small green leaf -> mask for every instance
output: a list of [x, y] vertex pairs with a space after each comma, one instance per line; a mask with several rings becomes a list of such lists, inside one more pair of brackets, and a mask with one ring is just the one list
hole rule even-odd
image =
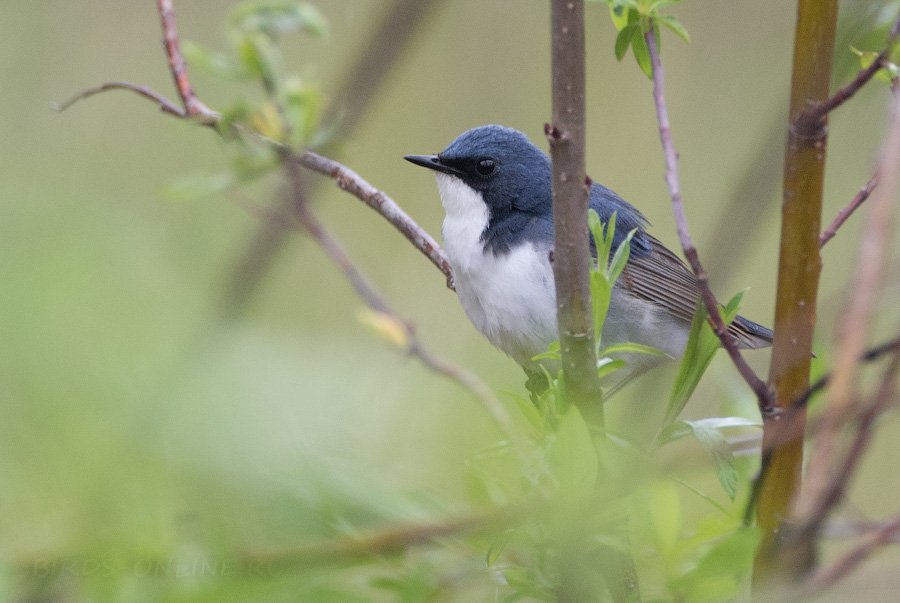
[[592, 270], [589, 276], [592, 300], [592, 305], [595, 343], [599, 345], [602, 337], [602, 333], [611, 300], [612, 286], [604, 273], [597, 270]]
[[669, 357], [668, 355], [653, 347], [641, 344], [625, 342], [627, 343], [618, 343], [603, 349], [602, 354], [607, 355], [615, 353], [625, 353], [632, 352], [645, 354], [662, 357]]
[[248, 2], [241, 4], [231, 13], [231, 27], [244, 32], [263, 33], [270, 37], [280, 34], [290, 33], [301, 31], [314, 35], [322, 36], [327, 34], [327, 21], [321, 12], [314, 6], [306, 3], [294, 2], [273, 2]]
[[626, 360], [621, 359], [602, 358], [598, 360], [598, 378], [601, 379], [615, 371], [625, 367], [626, 365]]
[[[670, 442], [689, 433], [693, 434], [712, 458], [714, 469], [722, 487], [730, 498], [734, 500], [737, 491], [738, 475], [732, 450], [727, 440], [718, 428], [708, 422], [696, 421], [683, 421], [672, 424], [667, 428], [665, 442]], [[735, 426], [742, 425], [746, 419], [736, 418], [727, 419], [738, 419]], [[725, 418], [721, 418], [717, 420], [723, 423]]]
[[181, 44], [182, 53], [189, 64], [193, 67], [221, 78], [233, 81], [247, 81], [251, 75], [245, 70], [240, 68], [230, 56], [212, 51], [204, 46], [194, 43], [188, 40]]
[[627, 25], [620, 29], [615, 41], [615, 47], [614, 51], [617, 60], [621, 61], [624, 57], [631, 43], [632, 39], [636, 32], [639, 32], [639, 27], [635, 25]]
[[532, 426], [539, 430], [543, 429], [544, 423], [543, 419], [534, 404], [529, 400], [512, 392], [502, 391], [502, 393], [513, 399], [516, 403], [521, 413], [522, 413]]
[[656, 17], [658, 22], [680, 37], [685, 43], [690, 43], [690, 37], [687, 31], [681, 23], [677, 21], [674, 17], [666, 15], [660, 15]]
[[175, 201], [188, 201], [221, 192], [234, 186], [240, 181], [234, 172], [229, 171], [212, 174], [197, 174], [184, 177], [172, 182], [163, 189], [162, 193], [165, 198]]
[[608, 272], [608, 276], [610, 283], [614, 283], [618, 278], [625, 267], [630, 256], [630, 243], [637, 229], [634, 229], [628, 233], [625, 239], [618, 247], [609, 266]]
[[648, 78], [652, 78], [652, 68], [650, 54], [643, 34], [638, 30], [633, 36], [631, 45], [634, 56], [639, 66]]
[[[688, 340], [676, 380], [670, 395], [670, 399], [663, 424], [663, 429], [677, 419], [696, 388], [700, 380], [721, 343], [706, 319], [707, 315], [703, 303], [699, 302], [695, 312]], [[736, 315], [744, 292], [740, 292], [731, 299], [723, 312], [722, 318], [726, 325], [730, 324]]]

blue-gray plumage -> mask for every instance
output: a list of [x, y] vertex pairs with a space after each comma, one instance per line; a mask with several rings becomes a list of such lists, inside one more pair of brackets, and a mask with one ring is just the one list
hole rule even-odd
[[[528, 370], [537, 367], [532, 358], [546, 350], [548, 344], [557, 338], [555, 288], [550, 261], [553, 239], [550, 159], [521, 132], [494, 124], [466, 131], [436, 156], [409, 155], [407, 161], [434, 170], [446, 216], [442, 229], [443, 241], [453, 270], [457, 293], [467, 315], [481, 333]], [[603, 334], [604, 346], [627, 341], [652, 346], [672, 357], [679, 357], [684, 350], [699, 292], [695, 276], [675, 254], [646, 232], [647, 221], [640, 212], [608, 188], [592, 182], [589, 203], [605, 223], [616, 213], [615, 248], [634, 229], [629, 260], [615, 288]], [[742, 348], [760, 348], [771, 344], [772, 331], [739, 316], [728, 329]], [[659, 356], [626, 354], [627, 369], [617, 372], [616, 386], [659, 363]]]

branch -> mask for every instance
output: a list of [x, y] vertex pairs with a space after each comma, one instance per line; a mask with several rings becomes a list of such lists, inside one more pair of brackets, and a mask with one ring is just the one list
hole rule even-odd
[[848, 575], [879, 548], [894, 541], [896, 536], [900, 533], [900, 515], [880, 528], [867, 535], [854, 547], [830, 565], [817, 572], [807, 583], [805, 590], [811, 595], [825, 590], [831, 587]]
[[552, 125], [545, 126], [551, 152], [554, 235], [554, 256], [553, 267], [557, 297], [557, 318], [566, 393], [570, 400], [581, 409], [599, 413], [601, 391], [597, 368], [589, 278], [590, 255], [587, 222], [589, 195], [585, 166], [585, 55], [584, 0], [551, 0], [552, 49]]
[[814, 133], [824, 125], [824, 119], [829, 113], [842, 105], [856, 94], [886, 64], [900, 34], [900, 15], [898, 15], [889, 32], [885, 47], [867, 68], [860, 70], [855, 78], [848, 84], [840, 89], [829, 98], [810, 107], [799, 114], [793, 125], [802, 136], [806, 133]]
[[876, 172], [866, 184], [860, 190], [848, 206], [841, 210], [837, 215], [829, 227], [822, 232], [819, 237], [819, 246], [822, 247], [835, 236], [836, 232], [857, 209], [867, 200], [878, 183], [878, 173]]
[[282, 150], [280, 154], [286, 170], [290, 187], [289, 200], [299, 223], [344, 274], [358, 295], [369, 308], [392, 319], [392, 327], [402, 330], [401, 340], [406, 344], [408, 353], [416, 357], [429, 369], [454, 381], [474, 394], [481, 402], [510, 441], [515, 437], [510, 416], [485, 384], [473, 374], [434, 355], [423, 346], [412, 327], [393, 310], [354, 264], [341, 244], [327, 230], [309, 208], [298, 165], [303, 163], [302, 157], [297, 157], [287, 150]]
[[183, 104], [187, 117], [199, 117], [205, 120], [217, 120], [220, 116], [197, 99], [188, 77], [185, 60], [181, 54], [174, 10], [171, 0], [158, 0], [158, 9], [164, 36], [163, 43], [175, 85]]
[[415, 546], [427, 544], [441, 539], [496, 529], [518, 521], [520, 513], [506, 508], [491, 512], [470, 515], [434, 523], [409, 523], [363, 534], [355, 537], [345, 537], [288, 551], [249, 554], [244, 556], [244, 562], [256, 567], [262, 566], [272, 571], [285, 571], [308, 568], [312, 565], [332, 563], [336, 560], [353, 560], [378, 556], [399, 554]]
[[[327, 129], [337, 124], [334, 133], [337, 138], [344, 138], [356, 127], [370, 102], [375, 97], [386, 76], [401, 57], [405, 56], [404, 50], [432, 10], [449, 4], [435, 0], [395, 0], [385, 12], [371, 37], [362, 45], [356, 59], [341, 78], [332, 97], [335, 101], [326, 108], [321, 121]], [[263, 222], [250, 240], [230, 274], [228, 283], [220, 294], [223, 301], [223, 315], [235, 316], [246, 304], [260, 284], [285, 240], [287, 232], [272, 222]]]
[[892, 360], [886, 370], [879, 388], [872, 403], [863, 409], [858, 420], [858, 428], [843, 461], [831, 477], [830, 482], [823, 488], [820, 496], [813, 504], [805, 523], [796, 532], [795, 538], [801, 547], [812, 547], [814, 542], [829, 514], [842, 500], [863, 455], [868, 448], [873, 434], [874, 423], [887, 408], [896, 390], [895, 386], [898, 370], [900, 370], [900, 357], [895, 348]]
[[107, 82], [96, 86], [85, 89], [74, 95], [62, 103], [53, 103], [53, 109], [60, 112], [64, 111], [77, 102], [103, 92], [119, 89], [129, 90], [158, 104], [160, 111], [179, 118], [183, 118], [187, 117], [183, 110], [174, 103], [160, 94], [145, 86], [133, 84], [126, 82]]
[[[828, 98], [836, 31], [838, 0], [798, 0], [795, 33], [787, 143], [783, 173], [783, 198], [773, 346], [768, 380], [774, 384], [776, 401], [781, 416], [764, 417], [763, 447], [767, 469], [758, 485], [757, 521], [762, 537], [754, 568], [754, 587], [775, 576], [788, 581], [795, 580], [805, 572], [809, 556], [786, 554], [780, 547], [781, 524], [791, 515], [801, 483], [803, 456], [803, 429], [806, 417], [804, 407], [793, 408], [791, 404], [808, 390], [820, 271], [819, 240], [827, 142], [827, 130], [823, 119], [813, 131], [797, 128], [798, 117], [811, 106]], [[787, 431], [793, 437], [776, 445], [773, 441]], [[790, 415], [790, 425], [784, 418]]]
[[679, 238], [685, 255], [697, 279], [701, 292], [701, 296], [714, 330], [738, 371], [756, 395], [761, 413], [765, 416], [772, 413], [774, 406], [772, 395], [768, 387], [754, 372], [741, 355], [722, 318], [718, 303], [709, 286], [709, 278], [700, 261], [689, 231], [681, 194], [677, 162], [678, 156], [674, 147], [664, 90], [664, 75], [651, 20], [651, 26], [645, 36], [651, 59], [653, 79], [653, 94], [656, 108], [660, 137], [664, 152], [666, 165], [666, 181], [670, 194]]
[[452, 270], [445, 252], [433, 238], [407, 215], [388, 195], [372, 186], [350, 169], [335, 161], [321, 156], [311, 151], [307, 151], [295, 157], [297, 161], [306, 168], [331, 178], [339, 188], [355, 196], [385, 218], [399, 231], [445, 275], [448, 288], [454, 289]]

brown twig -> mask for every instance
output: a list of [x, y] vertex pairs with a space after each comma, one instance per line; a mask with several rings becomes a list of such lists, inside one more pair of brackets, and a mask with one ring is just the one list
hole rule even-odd
[[[456, 382], [473, 393], [481, 402], [507, 437], [511, 439], [515, 437], [510, 416], [486, 385], [473, 374], [436, 356], [426, 349], [418, 338], [413, 327], [393, 310], [364, 275], [354, 264], [340, 242], [331, 235], [309, 208], [299, 168], [303, 163], [302, 157], [295, 156], [286, 148], [280, 152], [290, 186], [289, 195], [294, 213], [300, 225], [319, 245], [326, 254], [338, 267], [348, 280], [357, 294], [369, 308], [390, 318], [394, 327], [401, 329], [408, 353], [418, 358], [427, 368]], [[348, 177], [348, 182], [352, 183], [357, 180]]]
[[[836, 452], [841, 431], [847, 417], [854, 415], [860, 407], [859, 393], [857, 385], [859, 362], [878, 298], [887, 250], [891, 239], [893, 202], [900, 184], [900, 91], [894, 95], [891, 111], [890, 128], [882, 150], [877, 171], [881, 176], [881, 183], [869, 203], [864, 237], [860, 240], [859, 257], [847, 309], [840, 322], [837, 345], [838, 350], [826, 408], [823, 417], [823, 427], [812, 453], [807, 471], [807, 482], [798, 509], [798, 516], [804, 524], [816, 522], [823, 505], [823, 501], [827, 501], [836, 470]], [[812, 547], [812, 539], [806, 538], [807, 547]]]
[[[326, 108], [322, 121], [326, 128], [333, 128], [334, 135], [340, 139], [346, 137], [356, 127], [370, 102], [377, 94], [386, 76], [401, 57], [405, 56], [404, 50], [432, 11], [448, 4], [437, 0], [395, 0], [384, 12], [373, 34], [360, 46], [362, 50], [340, 80], [332, 97], [335, 101]], [[263, 222], [247, 244], [236, 263], [220, 296], [225, 317], [237, 315], [259, 287], [287, 237], [287, 232], [274, 222]]]
[[183, 104], [185, 112], [189, 117], [199, 117], [207, 120], [218, 119], [219, 115], [197, 99], [187, 74], [186, 63], [180, 51], [174, 8], [171, 0], [158, 0], [158, 7], [163, 33], [163, 43], [170, 69], [175, 85]]
[[842, 105], [851, 98], [884, 67], [900, 33], [900, 15], [898, 15], [890, 29], [885, 47], [877, 56], [869, 66], [859, 71], [852, 81], [837, 91], [829, 98], [813, 105], [798, 115], [794, 123], [797, 132], [802, 135], [815, 132], [823, 125], [823, 121], [828, 114]]
[[296, 156], [296, 160], [306, 168], [331, 178], [339, 188], [357, 197], [387, 220], [399, 231], [445, 275], [448, 288], [454, 289], [452, 270], [447, 257], [440, 245], [423, 229], [410, 218], [388, 195], [372, 186], [350, 169], [334, 160], [323, 157], [310, 150]]
[[819, 246], [822, 247], [835, 236], [836, 232], [857, 209], [867, 200], [878, 183], [878, 173], [876, 172], [866, 184], [860, 190], [848, 206], [839, 211], [832, 223], [819, 235]]
[[585, 155], [585, 86], [586, 68], [583, 0], [551, 0], [552, 52], [552, 123], [545, 126], [552, 162], [552, 197], [554, 232], [554, 254], [553, 269], [557, 294], [557, 318], [566, 393], [570, 400], [583, 411], [590, 410], [602, 422], [600, 391], [594, 336], [589, 277], [590, 257], [587, 221], [589, 201], [589, 186], [586, 180]]
[[655, 103], [660, 137], [664, 152], [666, 165], [666, 181], [670, 194], [679, 238], [685, 255], [697, 279], [703, 302], [706, 308], [714, 330], [731, 358], [738, 371], [756, 395], [760, 410], [765, 415], [771, 414], [774, 407], [772, 395], [768, 387], [755, 373], [740, 353], [734, 340], [730, 335], [719, 310], [719, 305], [709, 286], [709, 278], [701, 263], [689, 231], [681, 193], [677, 162], [679, 158], [674, 147], [664, 90], [664, 74], [652, 26], [644, 36], [650, 53], [653, 79], [653, 95]]
[[810, 595], [826, 590], [834, 585], [853, 571], [879, 548], [894, 541], [896, 537], [900, 532], [900, 515], [881, 527], [869, 533], [856, 545], [830, 565], [823, 568], [813, 575], [806, 584], [804, 590]]
[[811, 541], [817, 537], [830, 512], [841, 502], [860, 461], [872, 438], [875, 421], [887, 409], [896, 391], [895, 387], [898, 369], [900, 371], [900, 354], [895, 352], [888, 366], [873, 401], [860, 413], [857, 430], [843, 460], [818, 498], [814, 502], [805, 523], [795, 532], [797, 541]]
[[161, 111], [179, 118], [185, 118], [186, 116], [184, 111], [174, 103], [162, 95], [145, 86], [123, 82], [107, 82], [96, 86], [82, 90], [63, 102], [53, 104], [53, 109], [60, 112], [64, 111], [77, 102], [103, 92], [119, 89], [128, 90], [153, 101], [157, 103]]

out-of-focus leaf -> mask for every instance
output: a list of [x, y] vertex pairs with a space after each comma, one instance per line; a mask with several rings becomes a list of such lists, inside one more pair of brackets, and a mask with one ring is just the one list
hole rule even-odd
[[226, 54], [215, 52], [204, 46], [185, 40], [181, 45], [182, 53], [189, 64], [193, 67], [222, 78], [234, 81], [245, 81], [250, 79], [250, 74], [235, 63], [234, 59]]
[[539, 430], [543, 429], [544, 423], [543, 419], [533, 403], [523, 397], [512, 392], [500, 392], [505, 394], [515, 401], [521, 413], [522, 413], [532, 426]]
[[[677, 377], [672, 390], [669, 403], [663, 423], [663, 429], [676, 420], [691, 396], [721, 343], [706, 319], [707, 314], [702, 303], [698, 303], [692, 322], [692, 326]], [[726, 325], [730, 324], [737, 314], [744, 292], [742, 291], [734, 296], [722, 312], [722, 318]]]
[[405, 351], [409, 346], [409, 331], [403, 323], [393, 316], [367, 308], [363, 308], [358, 311], [357, 317], [359, 321], [385, 340], [391, 343], [400, 349]]
[[642, 530], [646, 530], [663, 556], [667, 556], [675, 548], [681, 526], [680, 501], [676, 485], [669, 480], [656, 480], [644, 484], [632, 493], [633, 508], [636, 513], [634, 519]]
[[690, 43], [690, 37], [687, 31], [681, 23], [677, 21], [674, 17], [666, 15], [660, 15], [655, 18], [660, 24], [669, 29], [687, 43]]
[[297, 78], [289, 78], [284, 87], [284, 112], [291, 128], [292, 138], [297, 146], [306, 146], [315, 132], [322, 106], [322, 96], [321, 91], [318, 87], [307, 85]]
[[257, 32], [272, 36], [300, 31], [315, 35], [327, 35], [327, 21], [322, 13], [313, 5], [301, 2], [247, 2], [239, 5], [231, 14], [231, 24], [233, 28], [246, 32]]
[[494, 539], [490, 546], [486, 555], [486, 562], [489, 568], [495, 563], [515, 533], [515, 528], [510, 528], [501, 531]]
[[194, 174], [179, 179], [172, 182], [163, 189], [162, 193], [165, 198], [175, 201], [190, 201], [205, 196], [221, 192], [238, 184], [240, 180], [234, 172], [229, 171], [213, 174]]
[[640, 30], [639, 26], [632, 24], [621, 28], [615, 40], [615, 56], [620, 62], [624, 57], [630, 45], [631, 45], [632, 37], [637, 34]]
[[672, 584], [682, 595], [678, 599], [693, 601], [730, 601], [737, 597], [752, 568], [753, 559], [760, 536], [757, 528], [743, 528], [723, 537], [679, 578]]
[[587, 425], [577, 407], [571, 406], [560, 416], [555, 438], [549, 452], [550, 464], [565, 495], [580, 497], [588, 495], [593, 491], [597, 477], [598, 461], [592, 438]]
[[720, 429], [724, 427], [736, 427], [759, 426], [759, 423], [740, 417], [718, 417], [693, 421], [682, 421], [674, 423], [668, 427], [660, 434], [659, 441], [661, 445], [674, 441], [692, 433], [711, 456], [716, 474], [723, 488], [733, 501], [737, 491], [738, 475], [732, 450], [730, 445]]
[[626, 366], [626, 361], [621, 359], [600, 358], [598, 361], [598, 377], [602, 379], [604, 377]]

